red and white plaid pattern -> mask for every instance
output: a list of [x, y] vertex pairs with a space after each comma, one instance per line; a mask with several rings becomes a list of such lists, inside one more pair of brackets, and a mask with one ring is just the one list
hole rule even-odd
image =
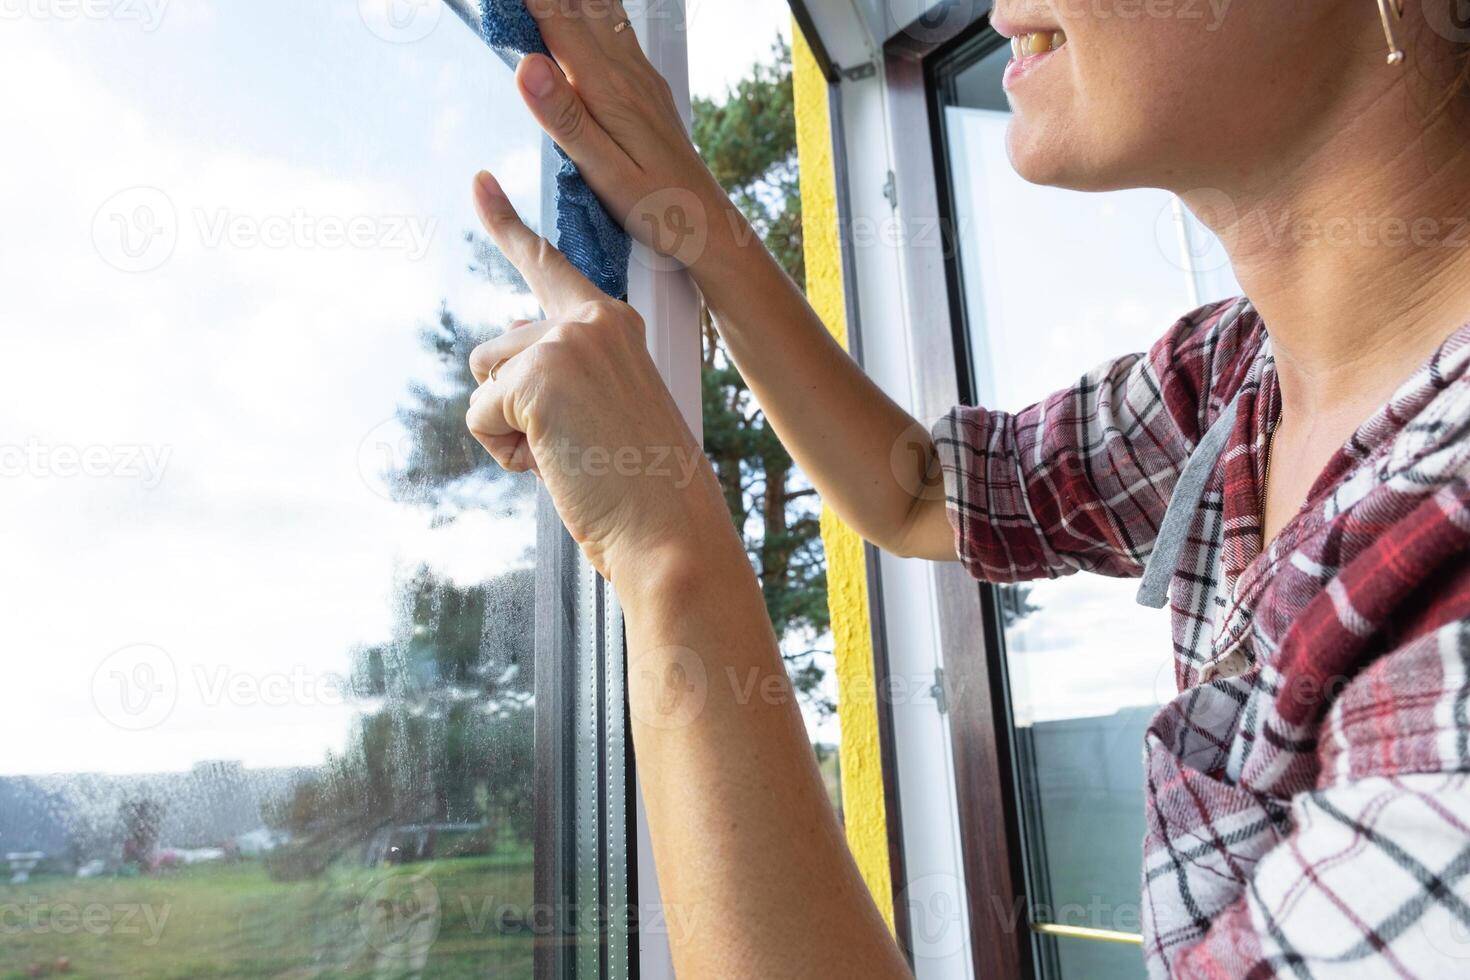
[[1155, 716], [1145, 738], [1147, 830], [1143, 874], [1145, 957], [1151, 977], [1470, 977], [1470, 326], [1460, 329], [1337, 454], [1312, 489], [1307, 506], [1263, 552], [1259, 508], [1265, 438], [1281, 409], [1269, 339], [1255, 310], [1234, 302], [1204, 308], [1178, 322], [1149, 354], [1122, 358], [1088, 375], [1075, 387], [1015, 415], [959, 407], [934, 428], [962, 559], [975, 577], [999, 583], [1089, 570], [1119, 577], [1142, 574], [1179, 473], [1213, 420], [1239, 394], [1234, 430], [1197, 511], [1171, 590], [1178, 696]]

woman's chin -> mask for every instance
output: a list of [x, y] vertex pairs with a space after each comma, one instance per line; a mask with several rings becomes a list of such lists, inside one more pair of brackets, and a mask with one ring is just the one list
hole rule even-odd
[[1078, 163], [1063, 142], [1049, 137], [1046, 127], [1017, 114], [1012, 116], [1007, 132], [1007, 150], [1013, 167], [1024, 180], [1036, 184], [1054, 186], [1066, 186], [1065, 177], [1074, 172]]
[[1131, 178], [1130, 168], [1099, 153], [1093, 143], [1074, 132], [1062, 133], [1062, 127], [1041, 125], [1018, 115], [1013, 116], [1007, 134], [1007, 151], [1013, 167], [1022, 178], [1031, 183], [1071, 190], [1095, 192], [1140, 185]]

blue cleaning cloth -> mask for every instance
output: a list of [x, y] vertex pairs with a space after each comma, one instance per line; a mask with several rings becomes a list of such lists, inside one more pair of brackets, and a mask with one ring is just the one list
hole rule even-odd
[[[621, 299], [627, 295], [628, 267], [632, 245], [630, 237], [606, 210], [586, 183], [575, 164], [557, 147], [561, 164], [556, 174], [558, 247], [579, 270], [610, 297]], [[536, 21], [526, 8], [523, 0], [479, 0], [482, 18], [481, 34], [490, 47], [523, 55], [531, 53], [550, 55]]]

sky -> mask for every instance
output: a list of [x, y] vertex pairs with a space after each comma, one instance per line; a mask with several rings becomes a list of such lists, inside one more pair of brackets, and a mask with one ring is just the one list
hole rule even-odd
[[[486, 331], [528, 311], [526, 301], [468, 274], [469, 179], [480, 166], [496, 171], [526, 215], [535, 216], [540, 193], [540, 134], [514, 94], [509, 73], [451, 13], [421, 21], [384, 17], [383, 0], [105, 0], [91, 4], [6, 4], [0, 40], [0, 127], [10, 148], [0, 197], [0, 654], [9, 669], [0, 693], [0, 773], [181, 771], [199, 760], [234, 759], [253, 767], [315, 763], [344, 743], [353, 713], [336, 688], [353, 648], [390, 639], [396, 581], [422, 562], [464, 584], [528, 563], [535, 521], [522, 503], [435, 528], [424, 512], [389, 501], [379, 474], [403, 449], [393, 416], [412, 383], [437, 377], [417, 337], [443, 304]], [[780, 2], [691, 5], [694, 87], [718, 96], [789, 27]]]
[[[393, 415], [412, 384], [437, 377], [417, 337], [443, 304], [486, 331], [530, 311], [525, 300], [467, 273], [471, 174], [493, 169], [529, 218], [539, 210], [540, 134], [514, 94], [509, 73], [451, 13], [405, 0], [111, 0], [65, 5], [29, 0], [0, 15], [0, 127], [10, 146], [0, 198], [0, 649], [9, 672], [0, 692], [0, 773], [180, 771], [201, 760], [238, 759], [253, 767], [311, 764], [344, 743], [354, 713], [335, 688], [354, 648], [391, 639], [396, 582], [421, 563], [465, 584], [529, 563], [535, 521], [522, 502], [470, 515], [447, 527], [387, 497], [380, 474], [404, 449]], [[1003, 363], [990, 404], [1016, 409], [1120, 351], [1145, 348], [1188, 304], [1180, 269], [1164, 259], [1172, 233], [1160, 195], [1070, 195], [1022, 184], [1003, 159], [1001, 115], [971, 109], [955, 124], [957, 168], [976, 175], [959, 202], [970, 306], [998, 327], [986, 365]], [[1081, 577], [1037, 586], [1032, 602], [1069, 615], [1032, 616], [1010, 636], [1019, 720], [1099, 714], [1168, 694], [1167, 620], [1134, 607], [1129, 584]], [[690, 0], [691, 81], [696, 94], [719, 97], [791, 27], [781, 0]], [[399, 1], [428, 19], [387, 17]], [[1060, 264], [1077, 289], [1050, 289]], [[1067, 236], [1025, 234], [1033, 227], [1070, 229]], [[826, 741], [838, 735], [832, 720], [815, 730]]]

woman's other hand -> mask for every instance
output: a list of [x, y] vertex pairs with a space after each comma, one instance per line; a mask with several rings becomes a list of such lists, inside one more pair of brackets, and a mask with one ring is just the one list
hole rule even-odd
[[523, 323], [474, 350], [469, 364], [480, 386], [473, 394], [466, 424], [479, 442], [507, 471], [536, 471], [545, 483], [565, 525], [599, 571], [612, 580], [627, 557], [642, 558], [691, 547], [731, 526], [712, 472], [647, 352], [643, 320], [628, 304], [607, 298], [553, 247], [523, 224], [495, 178], [483, 172], [475, 180], [476, 209], [494, 242], [523, 275], [548, 318], [538, 323]]

